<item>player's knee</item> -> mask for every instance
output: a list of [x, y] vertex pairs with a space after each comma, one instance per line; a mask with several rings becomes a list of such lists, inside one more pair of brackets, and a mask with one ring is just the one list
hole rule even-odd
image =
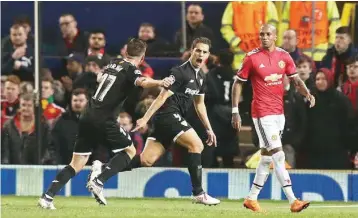
[[69, 165], [75, 170], [76, 174], [83, 169], [88, 160], [89, 156], [90, 155], [73, 155], [71, 162]]
[[283, 151], [282, 150], [278, 152], [277, 152], [272, 155], [272, 158], [275, 164], [284, 164], [285, 160], [285, 155]]
[[202, 152], [204, 148], [204, 146], [202, 142], [199, 142], [195, 143], [191, 143], [188, 147], [188, 151], [191, 153], [202, 153]]
[[136, 155], [136, 149], [133, 144], [131, 146], [125, 149], [126, 152], [131, 159]]

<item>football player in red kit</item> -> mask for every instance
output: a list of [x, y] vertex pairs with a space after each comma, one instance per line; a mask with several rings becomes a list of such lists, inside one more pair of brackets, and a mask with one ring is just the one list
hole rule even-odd
[[284, 91], [283, 80], [284, 76], [288, 76], [294, 83], [298, 91], [307, 98], [310, 103], [310, 107], [314, 107], [315, 99], [309, 92], [305, 84], [296, 73], [296, 68], [294, 62], [288, 53], [282, 49], [275, 46], [275, 42], [277, 38], [275, 26], [264, 24], [260, 30], [260, 39], [262, 46], [253, 50], [246, 55], [241, 68], [237, 73], [237, 77], [233, 86], [232, 95], [232, 124], [234, 128], [240, 130], [241, 124], [241, 119], [239, 114], [238, 105], [242, 89], [242, 83], [250, 79], [253, 87], [252, 116], [254, 125], [259, 138], [259, 142], [261, 150], [261, 159], [257, 168], [256, 173], [251, 190], [244, 202], [245, 207], [254, 211], [262, 211], [257, 201], [257, 198], [269, 174], [270, 163], [273, 162], [276, 175], [291, 206], [291, 212], [299, 212], [308, 207], [310, 202], [298, 200], [293, 193], [291, 181], [289, 174], [285, 167], [285, 155], [282, 149], [282, 144], [280, 138], [282, 132], [284, 128], [285, 121], [283, 105], [283, 97]]

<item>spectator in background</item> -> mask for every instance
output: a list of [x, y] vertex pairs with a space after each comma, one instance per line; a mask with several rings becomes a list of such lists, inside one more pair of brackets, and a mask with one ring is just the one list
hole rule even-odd
[[15, 74], [23, 81], [33, 81], [34, 65], [33, 60], [34, 62], [33, 53], [33, 48], [27, 44], [27, 34], [24, 27], [18, 24], [14, 24], [10, 29], [10, 37], [13, 48], [8, 52], [2, 52], [2, 62], [1, 71], [3, 75]]
[[61, 32], [62, 36], [60, 40], [55, 43], [58, 47], [57, 50], [57, 54], [62, 56], [66, 56], [74, 52], [83, 52], [87, 49], [88, 36], [87, 34], [79, 30], [77, 26], [77, 22], [74, 16], [71, 14], [65, 13], [67, 14], [62, 14], [59, 19], [59, 25]]
[[[283, 33], [288, 29], [292, 29], [296, 31], [298, 39], [298, 48], [302, 49], [303, 52], [315, 61], [321, 61], [325, 53], [330, 46], [330, 45], [334, 44], [336, 29], [341, 26], [337, 5], [335, 1], [325, 1], [315, 2], [314, 8], [315, 10], [315, 16], [313, 20], [312, 15], [312, 2], [294, 1], [287, 1], [283, 8], [280, 26], [279, 27], [278, 44], [282, 45]], [[314, 39], [314, 44], [312, 47], [312, 23], [314, 23], [315, 36]]]
[[[31, 33], [31, 24], [30, 20], [28, 16], [18, 16], [20, 17], [16, 17], [13, 23], [13, 25], [19, 25], [24, 27], [25, 33], [27, 36], [27, 43], [29, 46], [33, 46], [34, 44], [34, 37]], [[1, 40], [2, 42], [1, 49], [2, 47], [2, 52], [5, 53], [9, 52], [13, 50], [13, 44], [11, 40], [11, 35], [8, 35]]]
[[[232, 112], [231, 111], [231, 91], [234, 80], [234, 76], [235, 74], [231, 66], [235, 55], [229, 50], [220, 50], [218, 57], [218, 66], [210, 71], [207, 75], [207, 87], [205, 96], [209, 119], [217, 138], [217, 147], [215, 150], [215, 157], [211, 160], [215, 161], [214, 165], [219, 166], [216, 161], [218, 156], [222, 157], [224, 167], [229, 168], [234, 167], [234, 157], [239, 153], [239, 142], [237, 132], [236, 130], [232, 128], [231, 121]], [[212, 148], [210, 147], [205, 147], [204, 151]], [[206, 137], [204, 131], [204, 138]]]
[[292, 168], [296, 168], [296, 152], [298, 152], [301, 147], [306, 134], [307, 116], [305, 102], [303, 98], [300, 94], [295, 91], [294, 84], [290, 83], [289, 79], [285, 76], [283, 80], [284, 86], [284, 106], [285, 124], [284, 129], [282, 135], [282, 140], [283, 148], [287, 162]]
[[32, 84], [33, 83], [27, 82], [21, 82], [20, 85], [20, 94], [30, 94], [34, 92], [34, 88]]
[[13, 75], [11, 75], [7, 77], [7, 78], [4, 85], [4, 98], [1, 99], [1, 128], [2, 128], [6, 120], [10, 119], [11, 118], [16, 114], [19, 107], [19, 100], [18, 100], [20, 92], [20, 80], [17, 76]]
[[349, 99], [355, 112], [355, 117], [358, 118], [358, 55], [352, 57], [348, 59], [347, 64], [347, 74], [348, 78], [346, 82], [342, 85], [341, 89], [342, 91]]
[[[186, 19], [187, 23], [186, 28], [186, 36], [187, 40], [186, 45], [186, 49], [189, 50], [194, 39], [200, 37], [206, 37], [210, 39], [213, 45], [215, 42], [213, 31], [211, 28], [203, 24], [204, 18], [204, 16], [203, 11], [201, 6], [197, 4], [191, 4], [187, 9]], [[184, 30], [180, 29], [176, 32], [175, 37], [175, 44], [182, 54], [185, 50], [183, 47], [183, 43], [182, 39], [183, 31]]]
[[[5, 123], [2, 134], [2, 155], [1, 160], [2, 164], [20, 164], [24, 165], [37, 164], [55, 164], [55, 151], [51, 142], [50, 132], [46, 122], [41, 122], [43, 131], [42, 140], [42, 147], [39, 148], [37, 142], [35, 128], [34, 102], [33, 98], [33, 94], [25, 94], [20, 96], [20, 105], [19, 112], [12, 118]], [[38, 156], [38, 149], [41, 150], [41, 157]]]
[[42, 79], [42, 99], [41, 104], [42, 102], [43, 115], [47, 122], [47, 123], [51, 129], [52, 128], [57, 120], [65, 110], [61, 107], [54, 103], [54, 81], [52, 80], [46, 79]]
[[0, 86], [1, 90], [1, 100], [4, 99], [5, 99], [5, 90], [4, 86], [5, 88], [5, 83], [7, 79], [7, 76], [5, 75], [1, 75], [1, 88]]
[[297, 59], [295, 63], [296, 63], [297, 68], [297, 72], [300, 78], [304, 81], [306, 85], [309, 90], [313, 90], [315, 86], [315, 82], [313, 70], [314, 63], [312, 60], [312, 59], [305, 55], [303, 55]]
[[278, 22], [278, 17], [276, 7], [271, 1], [263, 2], [239, 2], [236, 1], [228, 3], [228, 4], [223, 14], [221, 32], [225, 40], [229, 45], [231, 49], [235, 55], [233, 65], [233, 69], [238, 70], [246, 54], [255, 48], [260, 47], [259, 34], [259, 29], [261, 25], [267, 23], [271, 24], [277, 28]]
[[315, 72], [316, 70], [315, 62], [308, 56], [302, 53], [302, 52], [297, 46], [297, 35], [295, 30], [289, 29], [283, 33], [283, 43], [281, 47], [290, 54], [291, 58], [296, 62], [297, 62], [299, 58], [304, 57], [307, 59], [311, 62], [310, 64], [311, 72]]
[[323, 58], [321, 63], [322, 67], [330, 69], [334, 74], [334, 87], [341, 86], [347, 79], [347, 75], [346, 71], [347, 67], [346, 60], [358, 54], [358, 50], [354, 47], [352, 43], [351, 38], [348, 27], [341, 27], [336, 30], [336, 35], [335, 39], [334, 46], [328, 49], [326, 54]]
[[[147, 62], [143, 61], [139, 66], [140, 71], [141, 69], [142, 75], [143, 76], [153, 78], [154, 74], [154, 72], [150, 65]], [[118, 55], [117, 58], [121, 58], [125, 59], [127, 56], [127, 44], [125, 44], [123, 48], [121, 50], [121, 55]]]
[[125, 112], [121, 112], [118, 117], [117, 121], [120, 127], [124, 128], [125, 131], [129, 133], [136, 149], [136, 154], [140, 155], [144, 147], [144, 142], [140, 132], [136, 131], [137, 132], [132, 132], [133, 126], [132, 118], [129, 114]]
[[316, 90], [313, 92], [316, 99], [316, 106], [308, 109], [307, 142], [303, 148], [307, 155], [305, 162], [308, 168], [319, 169], [346, 169], [350, 168], [350, 165], [348, 153], [350, 140], [351, 125], [353, 112], [348, 98], [343, 94], [335, 89], [334, 84], [334, 74], [329, 69], [323, 68], [318, 70], [315, 78]]
[[89, 43], [89, 47], [88, 47], [86, 55], [89, 56], [96, 56], [104, 62], [104, 65], [108, 64], [110, 62], [111, 58], [105, 51], [106, 41], [105, 32], [102, 30], [96, 29], [98, 30], [93, 30], [90, 32], [88, 41]]
[[71, 53], [70, 55], [66, 57], [67, 62], [66, 66], [68, 73], [68, 75], [61, 77], [61, 81], [63, 84], [66, 90], [66, 92], [71, 92], [73, 87], [73, 82], [79, 75], [83, 73], [83, 65], [85, 57], [84, 56], [82, 53], [78, 53], [74, 52], [76, 53]]
[[85, 72], [81, 73], [74, 82], [73, 85], [73, 89], [80, 88], [85, 88], [88, 94], [91, 98], [96, 90], [97, 84], [100, 80], [100, 76], [102, 75], [102, 70], [104, 66], [104, 60], [99, 58], [98, 56], [88, 56], [85, 61]]
[[147, 57], [163, 57], [167, 56], [167, 52], [169, 51], [169, 44], [165, 39], [158, 37], [156, 33], [155, 28], [152, 24], [148, 23], [142, 23], [139, 28], [138, 34], [138, 38], [147, 43], [147, 47], [146, 54]]
[[82, 89], [74, 89], [72, 93], [71, 100], [71, 104], [70, 106], [57, 121], [52, 130], [53, 142], [58, 154], [58, 164], [68, 164], [72, 157], [73, 149], [77, 133], [78, 133], [78, 124], [80, 115], [84, 110], [87, 104], [88, 100], [86, 90]]

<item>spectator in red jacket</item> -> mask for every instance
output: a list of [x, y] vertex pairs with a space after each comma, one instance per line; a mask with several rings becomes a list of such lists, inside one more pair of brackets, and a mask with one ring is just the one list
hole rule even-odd
[[1, 99], [1, 129], [6, 120], [7, 120], [15, 115], [19, 107], [19, 102], [18, 98], [20, 91], [20, 78], [14, 75], [9, 75], [11, 76], [8, 76], [5, 82], [4, 89], [4, 99]]

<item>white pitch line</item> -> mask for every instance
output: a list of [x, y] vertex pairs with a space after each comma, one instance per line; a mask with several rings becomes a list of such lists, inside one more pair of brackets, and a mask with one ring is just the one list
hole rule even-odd
[[[358, 205], [315, 205], [317, 206], [313, 205], [310, 205], [309, 208], [358, 208]], [[277, 207], [280, 208], [288, 208], [286, 207]]]

